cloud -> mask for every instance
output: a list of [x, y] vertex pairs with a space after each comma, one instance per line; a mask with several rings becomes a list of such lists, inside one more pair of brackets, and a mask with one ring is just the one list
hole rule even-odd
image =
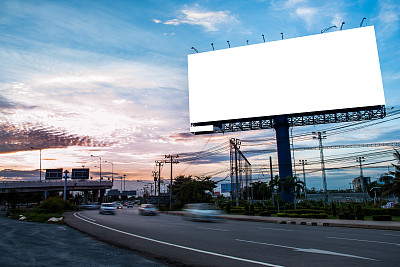
[[[225, 25], [231, 23], [236, 23], [237, 19], [232, 15], [231, 15], [229, 11], [211, 11], [201, 8], [197, 4], [196, 6], [189, 8], [182, 9], [180, 12], [181, 14], [176, 18], [163, 22], [164, 24], [177, 26], [183, 24], [196, 25], [201, 26], [207, 31], [211, 32], [218, 31], [222, 25]], [[154, 22], [159, 23], [154, 20]]]
[[26, 124], [24, 125], [16, 125], [8, 123], [2, 123], [0, 126], [0, 154], [20, 151], [31, 150], [33, 146], [38, 149], [61, 148], [72, 146], [89, 146], [93, 147], [111, 145], [106, 143], [96, 141], [87, 136], [80, 136], [68, 134], [68, 133], [59, 129], [51, 128], [43, 128], [39, 125]]
[[309, 27], [312, 25], [314, 17], [317, 14], [318, 10], [317, 8], [303, 7], [296, 9], [296, 13], [299, 17], [305, 21], [308, 27]]

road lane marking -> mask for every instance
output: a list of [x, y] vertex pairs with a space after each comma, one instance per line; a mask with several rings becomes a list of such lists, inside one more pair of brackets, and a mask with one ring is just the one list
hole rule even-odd
[[94, 221], [95, 223], [96, 220], [83, 215], [82, 214], [78, 212], [78, 214], [86, 219], [91, 220], [89, 221]]
[[222, 229], [210, 228], [200, 227], [196, 227], [199, 229], [207, 230], [220, 231], [230, 231], [228, 230]]
[[308, 249], [294, 247], [282, 245], [268, 243], [253, 241], [237, 239], [234, 239], [237, 241], [250, 243], [277, 247], [291, 249], [295, 251], [302, 252], [311, 253], [324, 254], [338, 256], [348, 257], [361, 259], [374, 261], [378, 261], [378, 260], [370, 258], [363, 257], [349, 254], [339, 253], [330, 251], [315, 249], [312, 248]]
[[385, 234], [383, 235], [389, 236], [393, 236], [400, 237], [400, 235], [392, 234]]
[[116, 229], [87, 220], [84, 218], [79, 217], [77, 213], [74, 213], [74, 216], [79, 219], [97, 226], [110, 230], [127, 235], [153, 242], [161, 244], [179, 248], [188, 250], [205, 254], [221, 257], [235, 260], [240, 261], [257, 264], [266, 266], [277, 267], [283, 267], [283, 266], [252, 260], [236, 257], [222, 254], [203, 250], [193, 248], [175, 244], [146, 237], [134, 234]]
[[395, 245], [400, 246], [400, 244], [399, 243], [395, 243], [380, 241], [369, 240], [355, 239], [348, 238], [332, 237], [327, 237], [325, 238], [336, 239], [342, 240], [355, 241], [363, 242], [374, 243], [384, 244]]
[[295, 230], [283, 229], [271, 228], [261, 227], [257, 227], [260, 229], [272, 230], [279, 231], [293, 231]]

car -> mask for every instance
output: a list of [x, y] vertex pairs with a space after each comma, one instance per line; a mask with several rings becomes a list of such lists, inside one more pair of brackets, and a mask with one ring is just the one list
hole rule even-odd
[[113, 203], [117, 210], [118, 209], [122, 209], [123, 207], [123, 205], [117, 202], [113, 202], [112, 205]]
[[96, 202], [87, 202], [89, 203], [79, 205], [79, 208], [82, 209], [91, 209], [89, 210], [99, 209], [100, 207], [100, 203]]
[[127, 206], [127, 208], [133, 208], [133, 204], [132, 203], [128, 203]]
[[99, 213], [102, 214], [115, 214], [116, 212], [116, 208], [114, 204], [112, 203], [102, 203], [100, 207]]
[[212, 204], [208, 203], [196, 203], [192, 204], [186, 204], [183, 209], [184, 213], [184, 219], [187, 219], [203, 221], [219, 221], [223, 220], [222, 215], [224, 215], [222, 211]]
[[139, 214], [142, 215], [158, 215], [159, 211], [157, 207], [152, 204], [142, 204], [139, 208]]

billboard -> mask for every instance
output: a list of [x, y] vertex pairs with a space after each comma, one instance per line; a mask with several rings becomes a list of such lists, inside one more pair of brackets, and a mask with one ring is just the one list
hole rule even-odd
[[45, 180], [58, 180], [63, 178], [63, 169], [61, 168], [57, 168], [59, 169], [46, 169], [45, 178]]
[[[221, 192], [224, 193], [229, 193], [231, 192], [231, 188], [233, 188], [234, 193], [236, 190], [236, 185], [235, 183], [231, 184], [232, 183], [227, 183], [225, 184], [221, 184]], [[240, 189], [240, 184], [239, 186], [239, 191]]]
[[80, 168], [78, 169], [72, 169], [71, 179], [89, 179], [89, 168]]
[[374, 26], [360, 28], [264, 43], [188, 55], [188, 75], [190, 122], [192, 126], [203, 127], [202, 131], [213, 131], [214, 122], [227, 122], [240, 119], [270, 117], [281, 115], [297, 114], [341, 110], [352, 108], [368, 107], [385, 105], [385, 100], [374, 28]]

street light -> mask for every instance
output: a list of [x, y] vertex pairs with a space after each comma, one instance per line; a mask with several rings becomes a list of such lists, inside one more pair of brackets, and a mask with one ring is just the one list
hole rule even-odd
[[98, 157], [100, 161], [100, 167], [99, 165], [100, 169], [100, 183], [102, 179], [101, 165], [101, 158], [102, 157], [98, 156], [91, 155], [91, 157]]
[[[42, 164], [41, 165], [42, 157], [41, 155], [42, 149], [39, 149], [40, 152], [40, 182], [41, 182], [42, 168], [41, 166]], [[31, 147], [31, 149], [38, 149], [38, 148]]]

